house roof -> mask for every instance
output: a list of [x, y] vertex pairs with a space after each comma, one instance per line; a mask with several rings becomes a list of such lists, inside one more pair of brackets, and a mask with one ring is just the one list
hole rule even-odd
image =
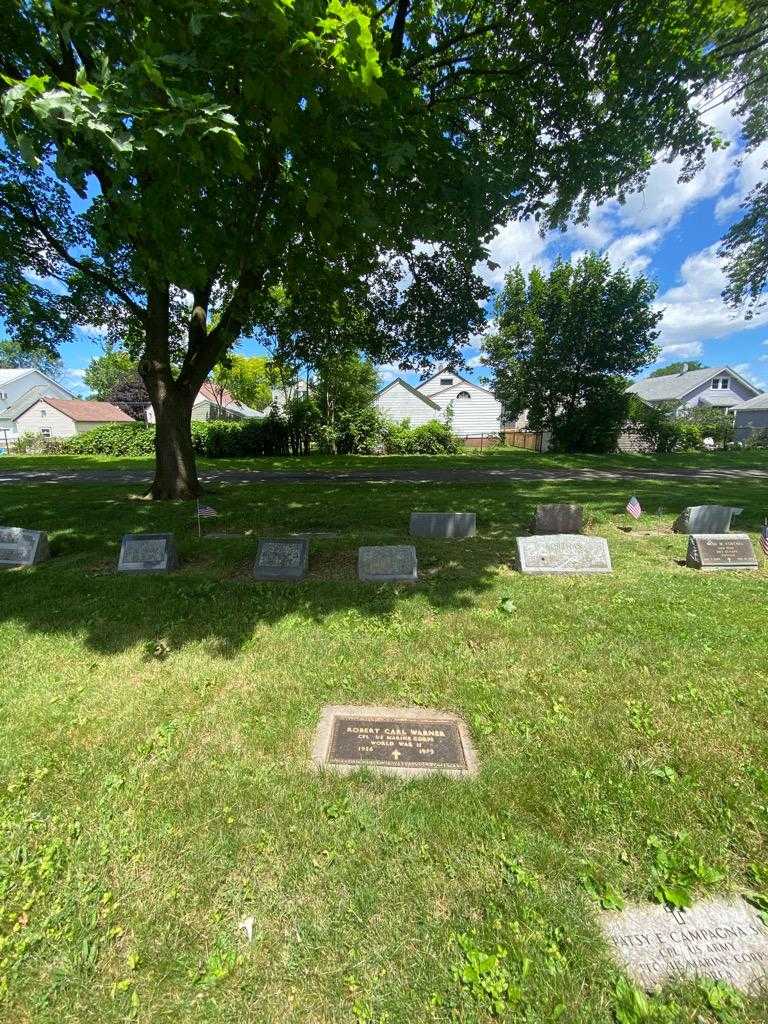
[[729, 408], [734, 406], [741, 407], [744, 401], [732, 392], [729, 393], [711, 390], [701, 395], [699, 399], [700, 404], [713, 407]]
[[134, 420], [121, 409], [108, 402], [60, 399], [44, 395], [40, 400], [77, 422], [107, 423], [112, 422], [134, 422]]
[[206, 380], [202, 384], [195, 401], [197, 402], [202, 398], [223, 407], [233, 404], [237, 404], [236, 401], [228, 390], [220, 388], [211, 382]]
[[757, 395], [753, 398], [744, 402], [737, 407], [737, 412], [759, 410], [768, 410], [768, 393], [762, 393]]
[[752, 391], [757, 392], [757, 389], [738, 373], [727, 366], [721, 366], [690, 371], [683, 373], [651, 377], [635, 382], [626, 390], [647, 401], [681, 400], [694, 390], [714, 377], [724, 375], [735, 378]]
[[377, 399], [381, 397], [396, 385], [399, 384], [416, 397], [437, 411], [442, 411], [439, 406], [429, 397], [421, 393], [407, 382], [401, 378], [397, 377], [382, 389], [375, 397]]
[[34, 367], [28, 367], [24, 368], [0, 368], [0, 385], [10, 383], [23, 377], [30, 374], [37, 374], [69, 394], [72, 394], [58, 382], [46, 374]]

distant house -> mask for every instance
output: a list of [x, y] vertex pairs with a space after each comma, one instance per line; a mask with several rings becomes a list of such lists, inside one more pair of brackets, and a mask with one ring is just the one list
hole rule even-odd
[[33, 398], [28, 406], [15, 416], [14, 422], [17, 435], [31, 432], [49, 438], [65, 438], [88, 432], [100, 425], [115, 423], [131, 423], [136, 421], [112, 403], [74, 399], [63, 399], [51, 396], [40, 398]]
[[16, 437], [16, 417], [31, 405], [35, 399], [48, 395], [64, 399], [74, 399], [74, 395], [45, 374], [35, 368], [20, 368], [18, 369], [0, 369], [0, 447], [6, 435], [10, 438]]
[[[205, 381], [200, 389], [194, 403], [191, 418], [197, 421], [207, 421], [227, 419], [242, 419], [259, 418], [266, 416], [264, 412], [254, 410], [235, 399], [226, 389], [223, 389], [209, 381]], [[147, 422], [152, 424], [156, 423], [154, 411], [151, 405], [145, 409], [145, 418]]]
[[754, 434], [768, 431], [768, 394], [762, 393], [737, 407], [735, 411], [735, 429], [734, 440], [739, 441], [744, 441]]
[[416, 387], [398, 377], [379, 392], [374, 402], [382, 414], [397, 422], [408, 418], [413, 426], [421, 425], [431, 420], [444, 420], [450, 409], [452, 416], [452, 426], [454, 433], [461, 437], [478, 438], [500, 433], [503, 423], [502, 406], [492, 393], [450, 369], [445, 368], [440, 370]]
[[727, 366], [688, 371], [686, 366], [680, 373], [648, 378], [635, 382], [628, 388], [628, 392], [637, 396], [651, 406], [672, 402], [678, 403], [677, 413], [699, 406], [717, 407], [734, 410], [759, 395], [760, 391], [736, 371]]

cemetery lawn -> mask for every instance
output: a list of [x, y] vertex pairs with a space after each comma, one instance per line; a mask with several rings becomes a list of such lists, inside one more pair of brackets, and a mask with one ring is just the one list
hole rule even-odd
[[[673, 516], [685, 505], [709, 501], [745, 507], [736, 525], [755, 538], [768, 503], [768, 487], [760, 481], [647, 480], [632, 486], [649, 514], [637, 525], [622, 511], [631, 491], [622, 482], [511, 482], [419, 485], [302, 483], [223, 487], [205, 497], [223, 516], [205, 527], [251, 535], [197, 540], [190, 504], [152, 504], [131, 497], [135, 488], [97, 485], [2, 485], [0, 523], [48, 530], [54, 558], [38, 567], [0, 571], [0, 1019], [28, 1024], [179, 1024], [484, 1024], [489, 1021], [597, 1024], [751, 1024], [768, 1021], [768, 1000], [740, 999], [722, 986], [676, 986], [634, 1010], [597, 927], [601, 904], [748, 892], [768, 903], [768, 570], [705, 575], [681, 566], [687, 540], [670, 532]], [[423, 705], [459, 713], [470, 725], [481, 764], [478, 777], [469, 781], [318, 775], [307, 770], [313, 731], [324, 704]], [[609, 538], [614, 575], [536, 579], [510, 570], [515, 539], [540, 501], [581, 501], [593, 532]], [[360, 585], [355, 576], [357, 545], [406, 542], [409, 512], [466, 508], [478, 512], [479, 537], [458, 543], [419, 540], [420, 582], [414, 587]], [[313, 542], [309, 578], [301, 584], [255, 584], [248, 575], [258, 537], [300, 530], [339, 532]], [[184, 565], [173, 576], [118, 577], [114, 569], [123, 532], [174, 530]], [[237, 929], [252, 917], [252, 942]]]

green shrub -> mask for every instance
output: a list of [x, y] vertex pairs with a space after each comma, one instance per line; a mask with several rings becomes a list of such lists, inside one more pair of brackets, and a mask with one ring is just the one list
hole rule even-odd
[[752, 449], [761, 449], [768, 448], [768, 429], [763, 429], [755, 432], [744, 441], [744, 447]]
[[700, 426], [692, 420], [676, 416], [673, 408], [664, 406], [658, 407], [648, 407], [638, 402], [634, 407], [636, 419], [633, 425], [638, 435], [655, 454], [663, 454], [700, 449], [702, 445], [702, 432]]
[[155, 451], [154, 444], [155, 431], [154, 426], [138, 423], [132, 424], [107, 424], [96, 427], [85, 433], [64, 440], [64, 450], [67, 454], [86, 455], [107, 455], [119, 457], [127, 457], [153, 455]]
[[462, 441], [454, 434], [448, 424], [434, 419], [417, 427], [411, 427], [408, 419], [398, 423], [386, 423], [383, 443], [386, 454], [457, 454], [463, 449]]
[[27, 432], [16, 439], [11, 451], [16, 454], [61, 454], [65, 452], [66, 439], [54, 438], [46, 438], [41, 433]]

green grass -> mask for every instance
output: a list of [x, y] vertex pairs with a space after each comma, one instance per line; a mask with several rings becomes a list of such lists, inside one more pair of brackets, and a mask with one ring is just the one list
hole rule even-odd
[[[652, 455], [621, 454], [612, 456], [543, 454], [516, 448], [497, 448], [489, 450], [467, 449], [462, 455], [432, 456], [334, 456], [315, 454], [306, 457], [198, 459], [199, 468], [295, 472], [305, 470], [315, 471], [356, 469], [431, 468], [439, 469], [466, 467], [545, 469], [558, 468], [619, 469], [734, 468], [768, 469], [768, 450], [763, 449], [678, 453], [664, 456]], [[146, 469], [149, 473], [153, 467], [153, 459], [149, 457], [119, 458], [107, 456], [64, 456], [20, 455], [0, 457], [0, 473], [4, 469]]]
[[[209, 494], [229, 530], [253, 534], [224, 541], [197, 540], [189, 504], [147, 504], [123, 486], [5, 485], [0, 489], [0, 521], [49, 531], [54, 558], [43, 566], [0, 572], [0, 830], [0, 1020], [49, 1024], [111, 1024], [124, 1021], [273, 1024], [482, 1024], [494, 1018], [484, 991], [459, 980], [469, 951], [506, 949], [494, 979], [509, 982], [498, 1016], [506, 1022], [608, 1024], [615, 1019], [617, 972], [600, 937], [591, 888], [645, 901], [659, 884], [648, 837], [657, 835], [683, 877], [697, 856], [723, 877], [693, 883], [694, 895], [759, 888], [749, 865], [768, 866], [768, 647], [765, 616], [768, 572], [701, 575], [680, 565], [687, 544], [669, 528], [680, 507], [709, 500], [746, 507], [738, 525], [756, 535], [768, 498], [761, 482], [643, 481], [636, 493], [652, 515], [638, 526], [623, 513], [628, 485], [581, 481], [453, 485], [329, 484], [231, 486]], [[418, 704], [460, 712], [470, 722], [482, 771], [465, 784], [435, 777], [406, 783], [362, 773], [345, 779], [308, 770], [312, 731], [327, 703]], [[582, 501], [592, 532], [608, 537], [616, 572], [605, 577], [531, 578], [511, 570], [515, 539], [538, 501]], [[359, 543], [405, 541], [411, 509], [476, 509], [480, 536], [460, 543], [418, 541], [421, 582], [414, 588], [361, 586], [354, 577]], [[341, 537], [313, 542], [309, 578], [303, 584], [256, 584], [248, 578], [257, 536], [303, 529], [340, 531]], [[704, 985], [669, 989], [645, 1021], [743, 1024], [768, 1021], [766, 1000], [716, 1010]], [[117, 577], [115, 566], [122, 532], [175, 530], [184, 566], [173, 577]], [[238, 921], [255, 918], [251, 944], [237, 934]]]

